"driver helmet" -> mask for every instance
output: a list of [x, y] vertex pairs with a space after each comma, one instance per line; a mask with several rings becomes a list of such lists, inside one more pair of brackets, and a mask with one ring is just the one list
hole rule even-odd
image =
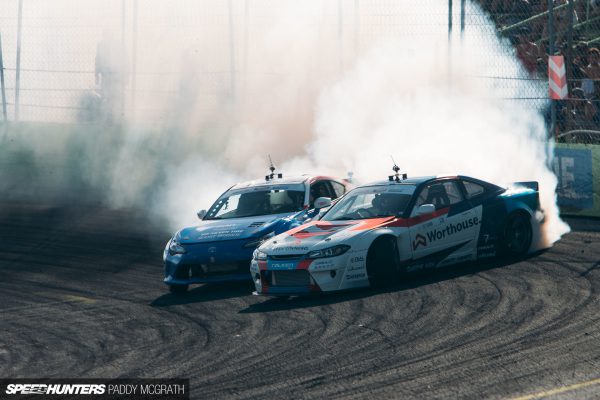
[[382, 211], [390, 211], [393, 206], [393, 200], [390, 194], [380, 193], [382, 194], [377, 194], [372, 201], [372, 205], [376, 208]]

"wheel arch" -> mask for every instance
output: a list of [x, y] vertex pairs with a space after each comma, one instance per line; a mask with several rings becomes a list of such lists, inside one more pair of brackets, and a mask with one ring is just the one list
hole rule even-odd
[[509, 212], [500, 228], [499, 237], [501, 238], [498, 244], [498, 249], [500, 254], [506, 253], [505, 242], [506, 229], [510, 221], [514, 218], [521, 217], [528, 221], [530, 229], [531, 235], [529, 246], [529, 249], [525, 252], [527, 253], [533, 244], [533, 228], [532, 219], [534, 218], [534, 214], [526, 208], [518, 208]]
[[526, 208], [517, 208], [509, 212], [505, 220], [505, 223], [511, 218], [518, 215], [521, 215], [526, 218], [532, 218], [533, 214], [533, 212]]
[[370, 231], [368, 235], [372, 237], [369, 245], [367, 249], [367, 255], [372, 247], [377, 243], [384, 240], [389, 240], [395, 243], [396, 248], [398, 248], [398, 237], [392, 230], [388, 228], [389, 229], [378, 229]]
[[[368, 263], [370, 254], [372, 249], [378, 244], [384, 241], [388, 241], [393, 244], [393, 247], [396, 251], [398, 253], [399, 251], [398, 239], [396, 235], [395, 235], [390, 232], [381, 232], [372, 240], [367, 250], [366, 255], [366, 261], [368, 265]], [[399, 255], [400, 254], [395, 254], [396, 258], [396, 262], [400, 262]]]

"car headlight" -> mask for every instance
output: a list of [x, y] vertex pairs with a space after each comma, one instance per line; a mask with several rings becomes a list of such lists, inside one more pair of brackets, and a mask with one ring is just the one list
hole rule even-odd
[[322, 258], [329, 257], [334, 257], [343, 254], [349, 250], [352, 247], [348, 245], [339, 245], [331, 247], [320, 250], [317, 250], [309, 252], [306, 257], [310, 259]]
[[254, 248], [259, 246], [266, 241], [274, 236], [274, 232], [271, 232], [267, 234], [260, 237], [250, 239], [250, 240], [243, 245], [244, 248]]
[[258, 261], [263, 261], [267, 260], [267, 254], [257, 249], [258, 250], [255, 250], [253, 254], [253, 258]]
[[187, 252], [185, 248], [178, 243], [177, 243], [175, 239], [172, 239], [169, 244], [168, 251], [171, 256], [178, 254], [184, 254]]

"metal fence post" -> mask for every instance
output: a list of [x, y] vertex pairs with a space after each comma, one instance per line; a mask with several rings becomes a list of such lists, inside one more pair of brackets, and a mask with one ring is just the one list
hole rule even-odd
[[3, 115], [4, 121], [8, 121], [7, 114], [6, 96], [5, 89], [4, 71], [3, 56], [2, 48], [1, 33], [0, 34], [0, 87], [2, 99], [2, 105]]
[[249, 0], [245, 0], [244, 5], [244, 26], [243, 59], [242, 63], [243, 65], [242, 87], [241, 90], [242, 103], [245, 103], [246, 99], [247, 86], [248, 74], [248, 57], [249, 35]]
[[17, 40], [16, 68], [15, 81], [15, 121], [19, 121], [20, 87], [21, 58], [21, 51], [22, 29], [22, 16], [23, 0], [19, 0], [18, 7], [18, 17]]
[[121, 39], [124, 44], [125, 42], [125, 38], [126, 32], [125, 34], [126, 24], [126, 0], [122, 0], [121, 5], [121, 15], [122, 13], [121, 20]]
[[343, 72], [343, 17], [343, 13], [342, 0], [338, 0], [337, 10], [338, 22], [338, 47], [339, 65], [340, 73]]
[[[590, 6], [591, 0], [587, 0], [586, 9], [586, 21], [589, 21], [590, 11]], [[585, 32], [586, 40], [589, 40], [589, 38], [587, 37], [589, 33], [589, 24], [586, 24], [585, 28]]]
[[130, 111], [131, 119], [135, 119], [136, 111], [136, 96], [137, 62], [137, 55], [138, 23], [138, 0], [134, 0], [133, 3], [132, 28], [132, 77], [131, 100], [131, 109]]
[[465, 4], [466, 0], [461, 0], [460, 16], [461, 32], [461, 39], [462, 39], [464, 35], [465, 25]]
[[567, 54], [564, 54], [565, 58], [565, 62], [567, 75], [567, 86], [573, 77], [572, 65], [572, 61], [573, 33], [573, 22], [575, 14], [574, 7], [574, 0], [568, 0], [568, 15], [570, 20], [568, 26], [567, 39], [568, 45]]
[[354, 0], [354, 55], [355, 59], [358, 55], [359, 29], [360, 24], [359, 17], [359, 0]]
[[452, 0], [448, 0], [448, 38], [449, 42], [451, 41], [452, 29], [453, 20], [452, 19]]
[[236, 78], [235, 69], [236, 65], [235, 58], [235, 45], [233, 13], [233, 5], [232, 0], [228, 0], [228, 12], [229, 34], [229, 42], [230, 64], [230, 83], [231, 101], [235, 103], [236, 89]]
[[[121, 42], [125, 53], [124, 56], [127, 57], [126, 36], [126, 0], [122, 0], [121, 5], [121, 14], [122, 12], [121, 21]], [[122, 83], [121, 88], [120, 98], [121, 111], [120, 109], [122, 119], [125, 119], [125, 115], [126, 109], [125, 105], [126, 93], [126, 85]]]
[[[548, 55], [553, 56], [555, 51], [554, 47], [555, 43], [554, 30], [554, 4], [553, 6], [554, 0], [548, 0], [548, 32], [549, 36]], [[556, 121], [556, 104], [555, 100], [551, 100], [551, 122], [550, 127], [549, 138], [555, 137]]]

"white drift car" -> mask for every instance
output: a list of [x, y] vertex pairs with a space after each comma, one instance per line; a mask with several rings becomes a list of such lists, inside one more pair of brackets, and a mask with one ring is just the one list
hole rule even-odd
[[539, 225], [535, 219], [539, 206], [537, 182], [523, 182], [508, 190], [487, 182], [464, 176], [427, 177], [412, 179], [401, 179], [397, 176], [385, 181], [362, 186], [347, 193], [318, 221], [313, 221], [279, 235], [262, 244], [254, 253], [250, 269], [258, 294], [285, 295], [340, 290], [373, 285], [381, 285], [395, 280], [406, 272], [448, 265], [496, 255], [521, 256], [528, 253]]

